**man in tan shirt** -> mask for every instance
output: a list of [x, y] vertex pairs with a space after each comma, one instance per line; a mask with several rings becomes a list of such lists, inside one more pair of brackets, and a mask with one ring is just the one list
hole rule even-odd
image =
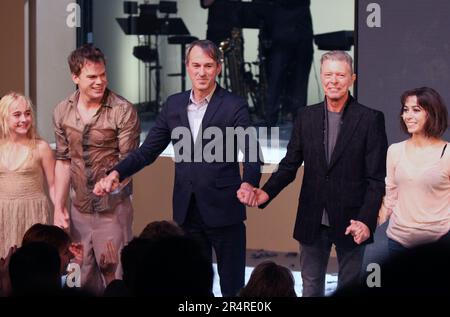
[[[118, 191], [102, 197], [95, 196], [92, 191], [95, 184], [109, 170], [139, 145], [140, 125], [136, 110], [127, 100], [107, 89], [107, 83], [104, 54], [99, 50], [91, 45], [85, 45], [72, 52], [68, 59], [73, 81], [79, 87], [75, 92], [56, 106], [54, 113], [57, 163], [55, 169], [56, 184], [54, 224], [68, 230], [70, 224], [73, 241], [81, 241], [84, 249], [83, 264], [81, 268], [81, 285], [96, 293], [101, 292], [104, 285], [99, 266], [108, 241], [112, 241], [117, 251], [131, 238], [131, 230], [133, 211], [130, 199], [133, 184], [129, 183]], [[65, 207], [70, 188], [71, 201], [70, 216]]]

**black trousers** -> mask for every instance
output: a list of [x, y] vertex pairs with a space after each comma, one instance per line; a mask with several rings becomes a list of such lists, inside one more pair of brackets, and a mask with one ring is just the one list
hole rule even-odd
[[199, 242], [207, 258], [212, 262], [212, 250], [213, 248], [217, 259], [217, 266], [220, 282], [221, 292], [224, 297], [231, 297], [236, 296], [245, 283], [245, 263], [246, 241], [246, 231], [244, 222], [222, 227], [208, 227], [203, 221], [196, 202], [195, 196], [192, 195], [187, 216], [185, 221], [181, 226], [187, 234]]

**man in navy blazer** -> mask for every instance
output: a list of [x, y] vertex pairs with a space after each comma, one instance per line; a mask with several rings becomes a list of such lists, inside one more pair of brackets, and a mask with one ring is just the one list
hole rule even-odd
[[[344, 51], [333, 51], [323, 54], [321, 61], [321, 81], [325, 96], [324, 102], [303, 108], [299, 112], [285, 156], [279, 165], [278, 171], [272, 175], [262, 189], [253, 189], [257, 196], [257, 201], [254, 205], [259, 205], [263, 208], [278, 195], [280, 191], [295, 179], [299, 167], [304, 163], [304, 173], [293, 237], [301, 243], [300, 266], [303, 283], [303, 296], [324, 296], [326, 271], [332, 245], [336, 246], [339, 267], [338, 278], [338, 287], [359, 282], [365, 244], [373, 241], [373, 236], [376, 226], [378, 213], [384, 193], [385, 168], [387, 145], [383, 113], [361, 105], [348, 92], [356, 77], [352, 67], [352, 58]], [[239, 198], [244, 191], [240, 189], [237, 194]]]
[[[246, 233], [244, 221], [246, 217], [245, 206], [240, 203], [236, 196], [237, 189], [246, 189], [247, 201], [251, 201], [253, 193], [250, 189], [259, 186], [260, 174], [260, 159], [250, 160], [249, 144], [250, 134], [243, 141], [233, 131], [240, 128], [246, 129], [250, 123], [247, 101], [221, 88], [215, 81], [221, 70], [220, 53], [215, 44], [207, 40], [200, 40], [192, 43], [186, 51], [186, 67], [192, 83], [192, 90], [169, 96], [153, 127], [142, 145], [112, 169], [108, 175], [96, 184], [94, 191], [99, 196], [114, 190], [121, 181], [137, 172], [145, 166], [153, 163], [171, 141], [175, 150], [175, 181], [173, 193], [173, 218], [191, 236], [199, 241], [207, 257], [212, 260], [212, 247], [216, 253], [222, 296], [235, 296], [244, 285], [245, 267]], [[244, 152], [243, 177], [241, 180], [238, 158], [238, 147]], [[230, 146], [230, 141], [237, 141]]]

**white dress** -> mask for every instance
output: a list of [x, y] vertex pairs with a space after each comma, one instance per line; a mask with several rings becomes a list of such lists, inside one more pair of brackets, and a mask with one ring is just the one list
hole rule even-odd
[[44, 175], [35, 149], [30, 149], [28, 156], [18, 168], [11, 170], [0, 163], [0, 257], [5, 257], [10, 247], [14, 245], [20, 246], [24, 234], [34, 223], [51, 224], [51, 208], [44, 189]]

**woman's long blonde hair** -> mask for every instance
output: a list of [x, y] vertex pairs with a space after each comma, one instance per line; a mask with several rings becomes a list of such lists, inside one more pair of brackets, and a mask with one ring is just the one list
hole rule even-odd
[[36, 131], [35, 124], [35, 118], [32, 101], [27, 97], [19, 93], [15, 92], [10, 92], [2, 97], [0, 100], [0, 141], [3, 142], [7, 141], [10, 137], [10, 130], [8, 125], [7, 120], [9, 113], [9, 107], [15, 102], [24, 102], [30, 110], [32, 119], [31, 125], [27, 133], [27, 136], [30, 140], [33, 145], [39, 137]]

